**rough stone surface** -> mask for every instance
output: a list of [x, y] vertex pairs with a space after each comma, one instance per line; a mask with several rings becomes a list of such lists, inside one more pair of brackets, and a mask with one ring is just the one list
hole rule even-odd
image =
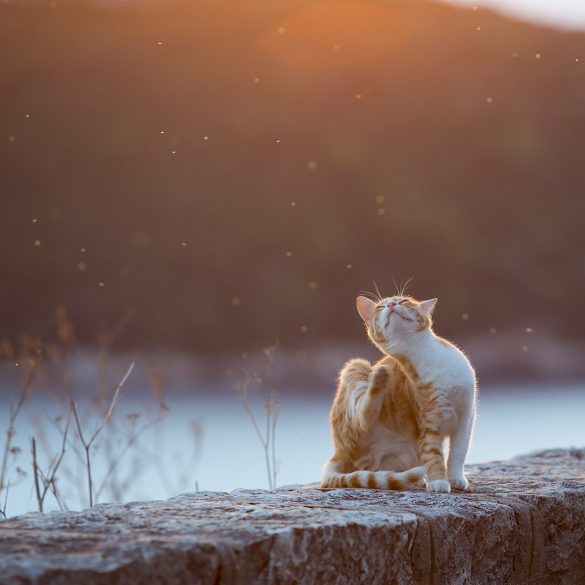
[[585, 449], [545, 451], [511, 460], [469, 467], [471, 487], [468, 493], [430, 494], [423, 491], [391, 492], [364, 490], [320, 490], [313, 486], [299, 486], [271, 491], [242, 489], [229, 493], [202, 492], [182, 495], [166, 501], [139, 502], [122, 505], [99, 505], [81, 512], [40, 514], [32, 513], [0, 523], [0, 583], [5, 584], [130, 584], [134, 583], [195, 584], [299, 583], [306, 584], [531, 584], [585, 584]]

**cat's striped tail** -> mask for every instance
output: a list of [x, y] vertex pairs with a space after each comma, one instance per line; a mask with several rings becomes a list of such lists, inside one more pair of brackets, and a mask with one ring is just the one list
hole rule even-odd
[[373, 471], [361, 470], [348, 473], [342, 473], [337, 470], [334, 461], [329, 461], [324, 468], [320, 486], [322, 488], [364, 488], [388, 490], [399, 490], [411, 488], [420, 485], [425, 475], [425, 468], [421, 466], [412, 468], [403, 472], [383, 471]]

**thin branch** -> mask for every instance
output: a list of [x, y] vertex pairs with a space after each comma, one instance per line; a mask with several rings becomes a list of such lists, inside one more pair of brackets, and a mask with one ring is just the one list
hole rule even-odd
[[3, 450], [2, 461], [0, 465], [0, 494], [4, 488], [7, 470], [8, 457], [11, 450], [12, 441], [14, 436], [14, 424], [19, 413], [30, 394], [35, 373], [40, 363], [40, 356], [38, 353], [34, 358], [32, 365], [22, 386], [16, 407], [10, 409], [9, 419], [6, 434], [6, 439]]
[[36, 442], [35, 437], [32, 437], [31, 443], [32, 461], [33, 472], [35, 492], [37, 501], [38, 508], [39, 512], [43, 513], [43, 499], [41, 495], [40, 485], [39, 478], [39, 470], [37, 458]]
[[123, 386], [134, 369], [134, 363], [131, 363], [128, 369], [117, 386], [112, 399], [109, 409], [96, 428], [88, 442], [83, 435], [82, 427], [78, 413], [76, 403], [70, 390], [70, 404], [76, 424], [80, 440], [84, 449], [85, 453], [86, 474], [87, 480], [89, 507], [92, 507], [94, 502], [94, 492], [90, 449], [93, 443], [100, 433], [104, 426], [110, 419], [116, 407]]
[[116, 407], [123, 386], [131, 374], [134, 368], [135, 363], [131, 363], [128, 369], [125, 374], [121, 380], [118, 384], [115, 391], [107, 413], [98, 425], [90, 439], [87, 445], [91, 446], [91, 445], [100, 433], [105, 424], [109, 421]]
[[8, 495], [10, 488], [10, 482], [9, 480], [6, 489], [4, 505], [0, 510], [0, 514], [5, 520], [7, 517], [6, 513], [7, 505]]
[[155, 425], [165, 418], [166, 413], [158, 416], [150, 421], [145, 422], [139, 429], [134, 431], [128, 438], [127, 442], [117, 455], [111, 459], [102, 481], [95, 493], [96, 500], [98, 500], [112, 474], [119, 464], [126, 453], [138, 440], [141, 434], [150, 427]]

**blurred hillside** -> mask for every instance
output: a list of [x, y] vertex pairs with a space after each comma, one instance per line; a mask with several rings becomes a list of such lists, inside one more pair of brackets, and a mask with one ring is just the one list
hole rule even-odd
[[585, 143], [585, 37], [507, 20], [494, 14], [419, 1], [340, 2], [240, 0], [178, 0], [113, 8], [75, 1], [38, 5], [0, 4], [0, 244], [0, 337], [17, 339], [20, 334], [47, 335], [58, 306], [67, 306], [80, 342], [92, 343], [100, 331], [128, 319], [119, 342], [125, 346], [169, 346], [201, 351], [244, 349], [276, 340], [292, 345], [364, 338], [353, 307], [356, 293], [377, 283], [385, 294], [394, 291], [393, 279], [415, 276], [411, 292], [418, 297], [438, 296], [437, 329], [447, 335], [489, 334], [490, 328], [510, 334], [532, 327], [572, 339], [583, 335]]

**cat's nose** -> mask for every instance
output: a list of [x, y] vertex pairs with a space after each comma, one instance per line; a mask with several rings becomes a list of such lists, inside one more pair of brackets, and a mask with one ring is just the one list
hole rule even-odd
[[390, 301], [387, 305], [388, 308], [392, 311], [395, 305], [395, 303], [391, 302]]

